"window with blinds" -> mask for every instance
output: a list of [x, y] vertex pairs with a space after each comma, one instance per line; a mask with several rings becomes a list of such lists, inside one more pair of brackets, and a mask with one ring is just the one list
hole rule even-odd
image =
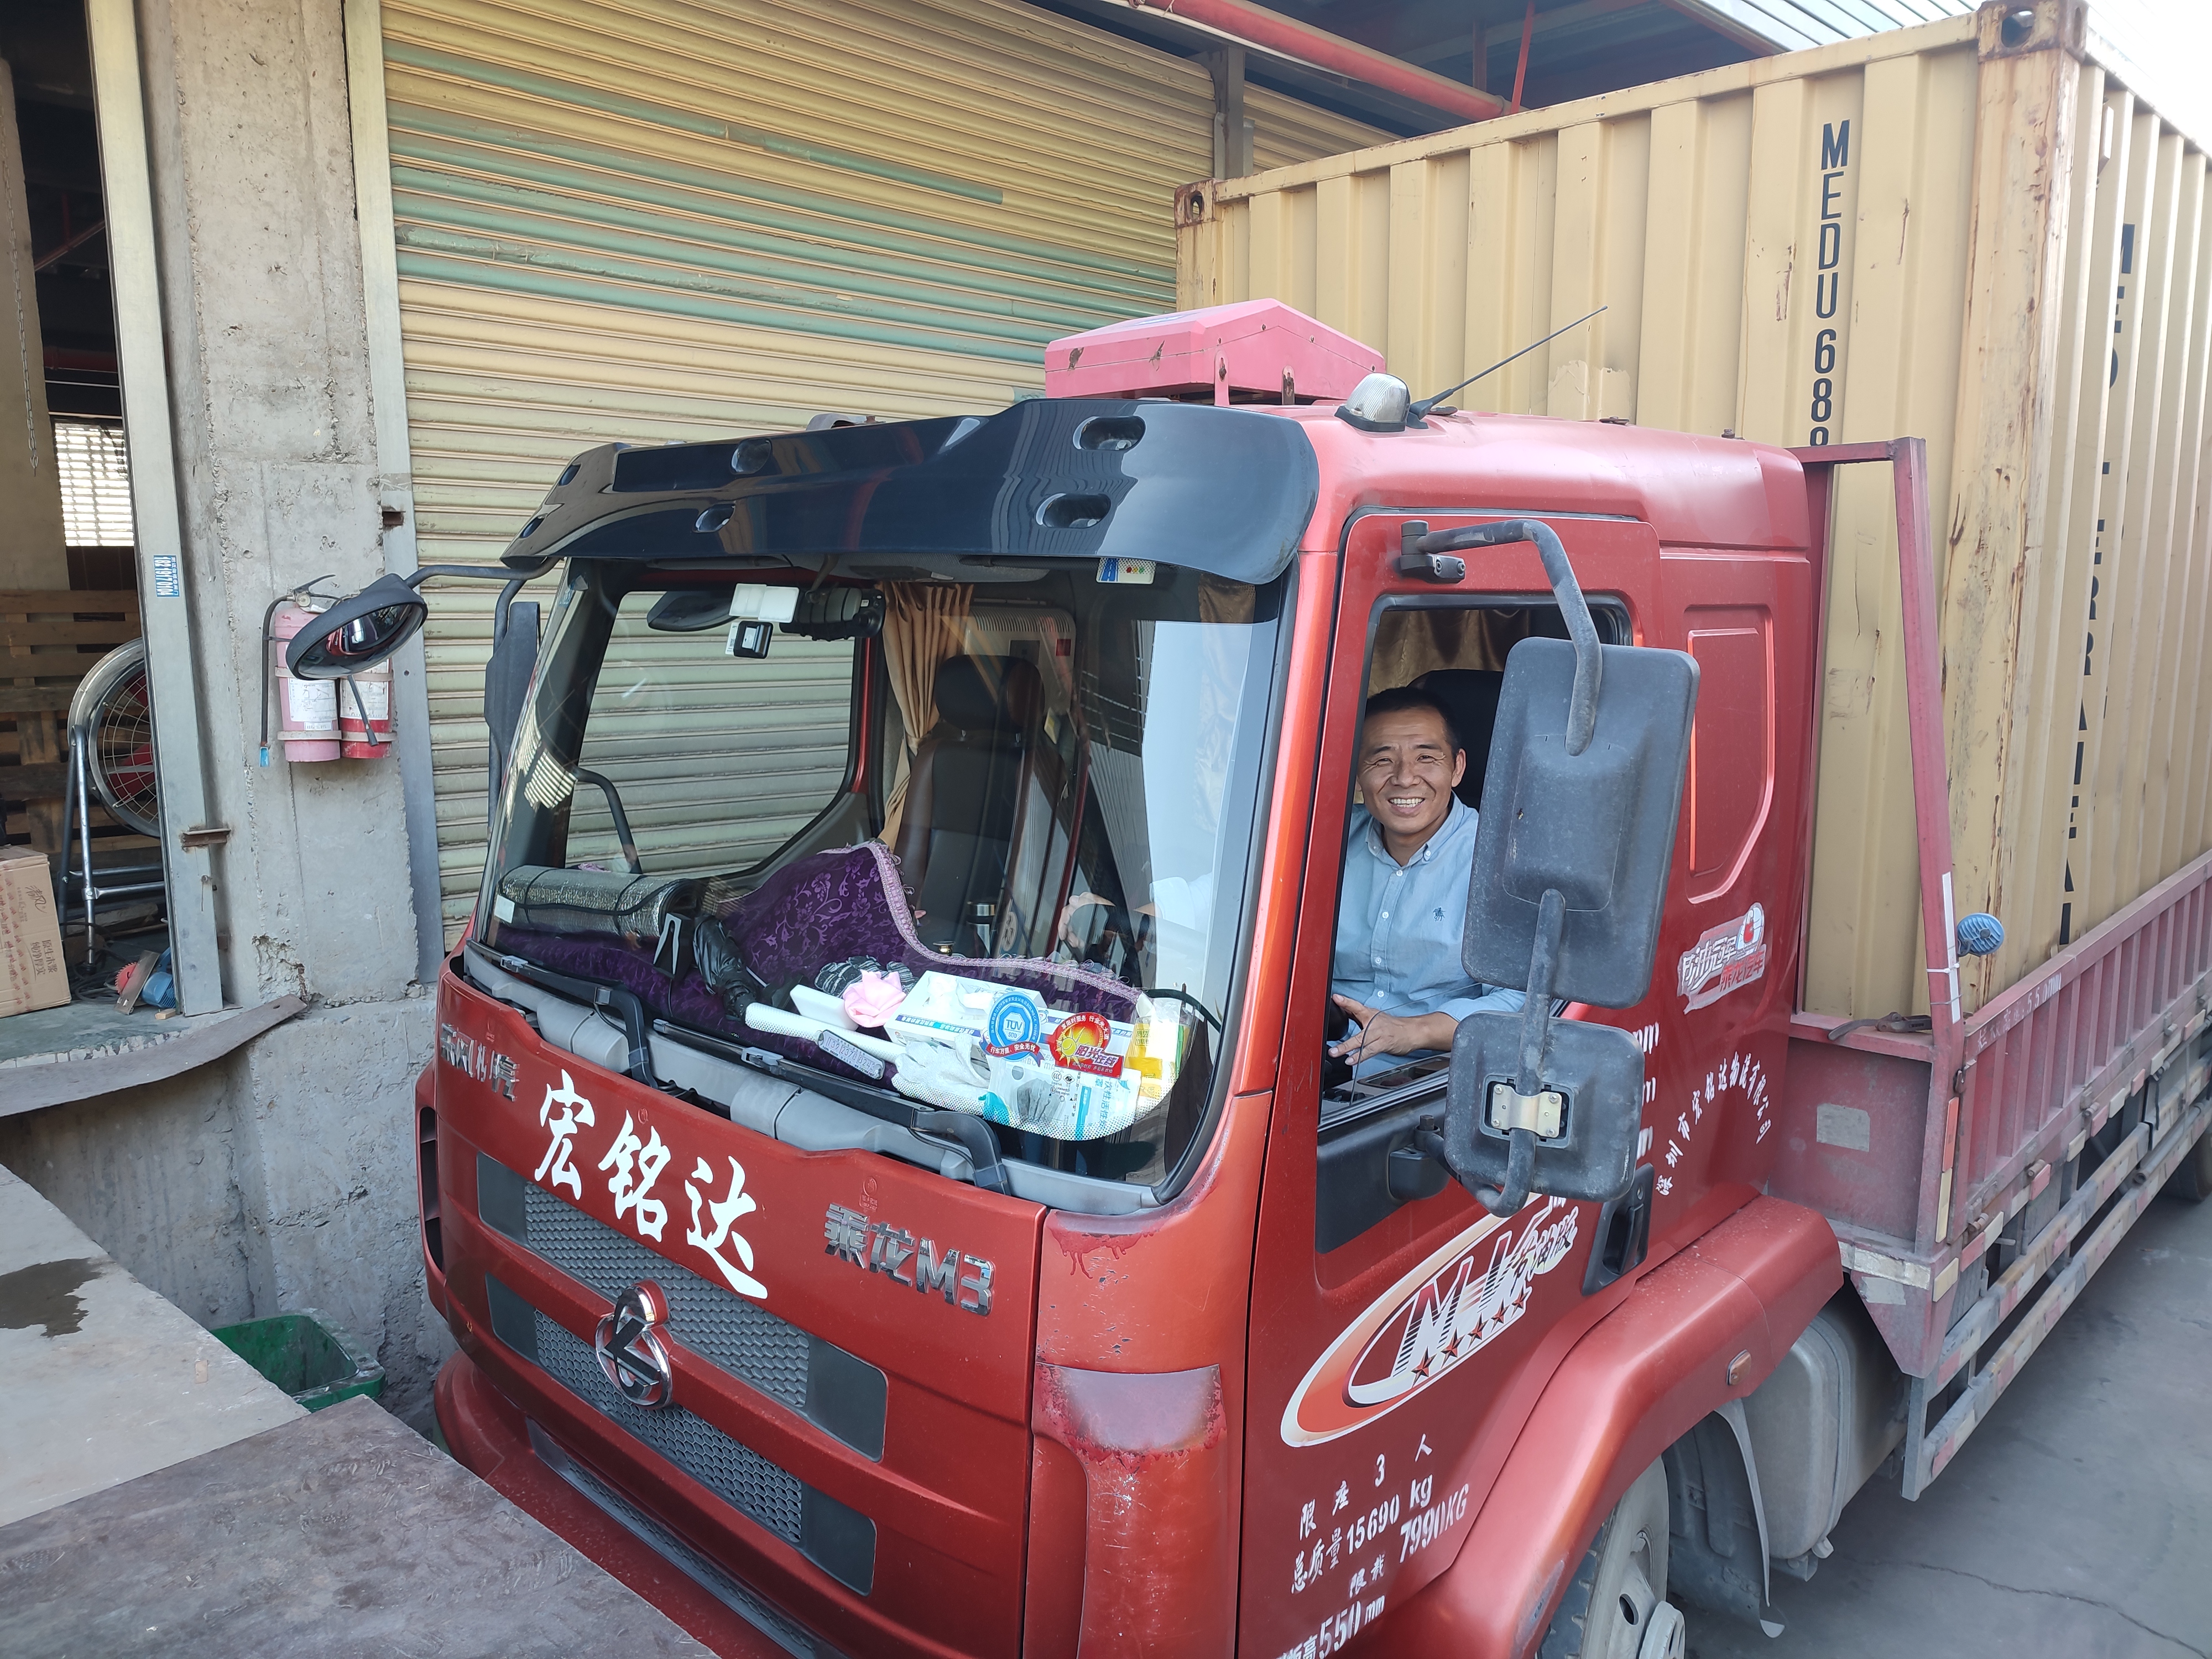
[[54, 447], [61, 489], [65, 545], [70, 548], [125, 548], [135, 545], [127, 447], [122, 428], [117, 424], [59, 420], [54, 421]]

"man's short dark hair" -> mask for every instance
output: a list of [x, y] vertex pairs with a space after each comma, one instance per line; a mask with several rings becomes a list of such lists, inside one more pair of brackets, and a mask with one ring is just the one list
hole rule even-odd
[[1385, 689], [1370, 695], [1364, 705], [1363, 722], [1380, 714], [1424, 709], [1435, 714], [1441, 721], [1454, 753], [1463, 753], [1466, 746], [1450, 714], [1440, 701], [1425, 690], [1409, 685]]

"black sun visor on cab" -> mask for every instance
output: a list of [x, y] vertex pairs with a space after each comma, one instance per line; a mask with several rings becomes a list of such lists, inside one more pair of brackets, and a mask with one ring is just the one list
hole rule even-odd
[[510, 567], [532, 568], [553, 556], [661, 561], [691, 558], [1018, 559], [1115, 557], [1171, 562], [1255, 585], [1272, 580], [1288, 565], [1318, 501], [1318, 465], [1298, 422], [1232, 408], [1152, 401], [1042, 398], [1020, 402], [989, 417], [949, 417], [652, 447], [602, 447], [580, 454], [501, 556]]

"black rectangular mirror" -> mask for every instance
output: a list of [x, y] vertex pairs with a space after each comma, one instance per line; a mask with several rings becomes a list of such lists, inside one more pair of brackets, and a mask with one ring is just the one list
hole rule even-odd
[[1604, 1202], [1620, 1196], [1632, 1182], [1643, 1086], [1643, 1057], [1626, 1031], [1577, 1021], [1549, 1022], [1538, 1091], [1526, 1099], [1518, 1093], [1523, 1018], [1520, 1013], [1484, 1012], [1462, 1020], [1454, 1040], [1445, 1128], [1446, 1162], [1462, 1181], [1510, 1191], [1515, 1127], [1529, 1130], [1529, 1167], [1522, 1180], [1522, 1191]]
[[1484, 788], [1462, 953], [1468, 975], [1482, 982], [1525, 988], [1544, 893], [1556, 889], [1565, 902], [1553, 995], [1607, 1007], [1626, 1007], [1642, 1000], [1649, 988], [1685, 779], [1698, 673], [1695, 660], [1683, 653], [1627, 647], [1596, 647], [1601, 668], [1595, 730], [1580, 755], [1568, 750], [1569, 709], [1577, 672], [1577, 647], [1568, 641], [1527, 638], [1509, 653]]
[[538, 646], [540, 605], [536, 602], [513, 599], [514, 586], [503, 593], [495, 616], [494, 644], [484, 671], [483, 694], [484, 717], [489, 733], [489, 780], [491, 810], [495, 811], [503, 785], [505, 768], [535, 669]]
[[1470, 978], [1527, 992], [1522, 1012], [1470, 1016], [1455, 1031], [1443, 1151], [1452, 1172], [1493, 1215], [1515, 1213], [1534, 1193], [1609, 1201], [1628, 1190], [1642, 1104], [1643, 1056], [1623, 1030], [1581, 1022], [1554, 1023], [1555, 1000], [1623, 1008], [1642, 1000], [1649, 988], [1683, 791], [1698, 684], [1698, 665], [1686, 653], [1602, 645], [1559, 536], [1540, 520], [1515, 520], [1408, 538], [1422, 556], [1524, 541], [1537, 547], [1572, 640], [1523, 639], [1508, 655], [1484, 785], [1462, 952]]

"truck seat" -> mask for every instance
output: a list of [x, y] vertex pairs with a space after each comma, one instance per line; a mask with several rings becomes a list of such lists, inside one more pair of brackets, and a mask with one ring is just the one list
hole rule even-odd
[[1468, 805], [1479, 808], [1504, 678], [1502, 671], [1468, 669], [1435, 669], [1419, 677], [1412, 683], [1414, 688], [1426, 692], [1446, 709], [1467, 751], [1467, 769], [1454, 793]]
[[[940, 665], [933, 685], [939, 721], [917, 745], [896, 850], [902, 880], [914, 895], [917, 931], [925, 945], [975, 954], [980, 942], [975, 924], [981, 920], [987, 940], [1006, 885], [1018, 805], [1027, 792], [1042, 706], [1042, 685], [1035, 665], [1018, 658], [961, 656]], [[978, 905], [992, 906], [994, 915], [978, 917]]]

